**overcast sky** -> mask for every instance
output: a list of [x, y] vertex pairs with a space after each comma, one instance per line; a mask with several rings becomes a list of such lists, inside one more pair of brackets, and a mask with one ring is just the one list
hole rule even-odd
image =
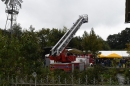
[[[79, 17], [79, 15], [86, 14], [88, 15], [88, 23], [83, 24], [78, 31], [77, 30], [76, 36], [82, 36], [84, 31], [90, 32], [91, 28], [94, 28], [95, 33], [101, 37], [105, 40], [111, 34], [116, 34], [120, 32], [126, 28], [126, 27], [130, 27], [130, 25], [125, 23], [125, 0], [23, 0], [22, 7], [22, 9], [20, 9], [17, 19], [17, 23], [20, 23], [23, 28], [24, 29], [28, 29], [30, 25], [34, 25], [32, 26], [35, 27], [35, 30], [40, 30], [43, 28], [50, 28], [50, 29], [54, 28], [58, 28], [60, 29], [64, 27], [62, 26], [66, 26], [67, 28], [71, 28], [73, 24]], [[6, 16], [5, 9], [5, 5], [1, 0], [0, 3], [0, 28], [5, 28]]]

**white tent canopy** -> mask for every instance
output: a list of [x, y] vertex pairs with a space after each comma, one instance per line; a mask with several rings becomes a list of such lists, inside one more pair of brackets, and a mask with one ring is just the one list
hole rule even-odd
[[107, 56], [113, 53], [115, 53], [123, 57], [130, 57], [128, 53], [126, 52], [128, 51], [98, 51], [101, 52], [102, 55]]

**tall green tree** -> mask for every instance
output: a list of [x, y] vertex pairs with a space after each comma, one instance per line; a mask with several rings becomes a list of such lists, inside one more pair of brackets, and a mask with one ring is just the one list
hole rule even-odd
[[53, 28], [50, 32], [49, 35], [49, 39], [48, 44], [51, 44], [49, 45], [54, 46], [61, 38], [65, 33], [64, 31], [67, 31], [65, 29], [67, 28], [65, 27], [62, 29], [57, 29]]
[[82, 40], [82, 45], [84, 49], [86, 52], [90, 51], [93, 53], [91, 54], [95, 54], [100, 50], [102, 50], [102, 45], [103, 47], [102, 42], [103, 42], [101, 38], [100, 36], [99, 38], [99, 36], [95, 34], [93, 27], [90, 32], [90, 34], [88, 34], [85, 30], [84, 32]]
[[39, 31], [38, 34], [40, 44], [42, 48], [42, 49], [47, 46], [48, 46], [49, 37], [48, 37], [50, 30], [49, 28], [45, 29], [47, 28], [41, 28], [43, 29]]
[[19, 40], [15, 38], [11, 38], [5, 35], [6, 36], [1, 35], [1, 32], [0, 34], [0, 40], [1, 38], [0, 44], [1, 48], [0, 46], [0, 56], [2, 63], [1, 62], [1, 67], [2, 71], [1, 69], [0, 72], [2, 72], [7, 75], [10, 74], [16, 74], [17, 72], [18, 67], [17, 64], [18, 66], [17, 62], [20, 56], [21, 55], [20, 50]]
[[29, 31], [27, 31], [23, 33], [21, 39], [20, 43], [21, 41], [21, 52], [22, 56], [26, 61], [27, 64], [26, 65], [28, 68], [28, 70], [31, 74], [33, 71], [38, 72], [39, 67], [42, 65], [42, 59], [41, 61], [42, 57], [41, 54], [41, 50], [38, 37], [36, 33], [31, 31], [32, 32]]
[[45, 28], [41, 28], [43, 29], [38, 32], [38, 36], [40, 40], [41, 45], [43, 46], [44, 44], [44, 47], [50, 46], [54, 46], [60, 39], [65, 33], [65, 31], [68, 31], [66, 29], [68, 28], [64, 27], [62, 28], [64, 29], [60, 29], [52, 28], [53, 29]]

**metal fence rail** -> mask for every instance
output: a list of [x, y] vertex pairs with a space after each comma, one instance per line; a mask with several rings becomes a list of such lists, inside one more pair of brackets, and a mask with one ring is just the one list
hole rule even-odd
[[110, 77], [111, 78], [107, 78], [107, 79], [102, 76], [101, 76], [97, 78], [95, 77], [91, 79], [88, 78], [87, 75], [82, 77], [78, 77], [78, 78], [72, 75], [66, 78], [67, 77], [61, 77], [60, 75], [55, 77], [54, 75], [54, 77], [47, 75], [41, 78], [37, 77], [24, 76], [26, 77], [20, 77], [18, 76], [14, 77], [0, 78], [0, 86], [80, 86], [78, 85], [82, 86], [80, 85], [84, 86], [88, 86], [93, 85], [91, 86], [95, 86], [99, 85], [97, 86], [110, 85], [108, 86], [112, 85], [116, 86], [117, 84], [117, 86], [121, 85], [125, 86], [126, 84], [127, 86], [130, 85], [130, 81], [129, 78], [127, 78], [121, 83], [119, 79], [117, 78], [114, 79]]

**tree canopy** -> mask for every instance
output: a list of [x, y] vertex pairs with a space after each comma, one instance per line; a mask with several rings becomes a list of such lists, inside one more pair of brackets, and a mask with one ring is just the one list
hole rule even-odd
[[[1, 66], [0, 73], [2, 77], [2, 75], [13, 74], [19, 74], [17, 75], [26, 74], [30, 74], [35, 71], [36, 72], [39, 74], [42, 74], [43, 72], [43, 62], [44, 58], [43, 54], [45, 51], [44, 52], [44, 47], [53, 46], [56, 44], [65, 33], [68, 29], [66, 27], [60, 28], [62, 29], [52, 28], [53, 29], [47, 28], [42, 28], [41, 30], [37, 31], [35, 31], [35, 29], [32, 25], [27, 29], [29, 30], [22, 30], [22, 27], [19, 25], [21, 24], [14, 24], [12, 30], [6, 30], [0, 29], [0, 68]], [[93, 27], [89, 35], [85, 30], [83, 37], [77, 36], [73, 37], [68, 46], [69, 47], [77, 49], [81, 51], [87, 51], [89, 50], [93, 52], [91, 53], [94, 53], [102, 49], [109, 49], [109, 47], [105, 41], [102, 38], [95, 34]]]
[[110, 35], [107, 37], [107, 42], [111, 48], [111, 49], [116, 50], [122, 50], [126, 48], [126, 44], [130, 42], [130, 33], [129, 35], [130, 31], [130, 28], [126, 28], [126, 29], [121, 31], [121, 33]]
[[97, 35], [96, 34], [94, 31], [94, 29], [92, 28], [89, 34], [85, 31], [84, 32], [82, 39], [82, 45], [83, 49], [87, 52], [91, 52], [90, 51], [92, 52], [90, 53], [97, 54], [99, 50], [109, 50], [110, 49], [108, 45], [107, 46], [107, 42], [106, 44], [105, 42], [102, 38]]

